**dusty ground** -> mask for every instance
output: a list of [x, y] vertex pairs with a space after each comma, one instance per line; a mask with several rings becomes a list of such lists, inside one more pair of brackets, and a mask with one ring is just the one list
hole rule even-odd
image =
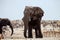
[[12, 36], [11, 37], [9, 32], [8, 32], [4, 35], [4, 39], [1, 40], [9, 40], [7, 39], [12, 40], [60, 40], [60, 37], [47, 37], [39, 38], [35, 38], [34, 31], [33, 29], [33, 36], [34, 34], [33, 39], [24, 38], [23, 31], [24, 33], [24, 28], [20, 27], [18, 28], [14, 28], [14, 32]]

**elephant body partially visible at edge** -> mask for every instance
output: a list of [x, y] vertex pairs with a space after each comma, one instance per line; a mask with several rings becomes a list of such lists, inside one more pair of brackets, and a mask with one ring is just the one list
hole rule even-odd
[[27, 33], [26, 35], [28, 29], [28, 38], [32, 38], [32, 29], [35, 29], [36, 38], [42, 38], [43, 36], [41, 32], [41, 25], [40, 27], [41, 23], [41, 20], [44, 13], [42, 9], [39, 7], [34, 7], [26, 6], [24, 12], [24, 16], [22, 20], [23, 20], [24, 24], [24, 37], [27, 38]]
[[2, 27], [3, 29], [3, 25], [4, 27], [8, 25], [11, 29], [12, 32], [11, 35], [13, 34], [13, 28], [11, 23], [9, 19], [5, 18], [7, 19], [3, 18], [0, 18], [0, 33], [1, 35], [3, 31]]

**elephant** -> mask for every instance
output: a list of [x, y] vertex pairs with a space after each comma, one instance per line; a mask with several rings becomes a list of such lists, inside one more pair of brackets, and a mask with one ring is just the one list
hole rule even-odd
[[[35, 29], [36, 38], [43, 38], [43, 36], [41, 32], [41, 21], [43, 14], [44, 16], [44, 11], [39, 7], [31, 7], [33, 6], [29, 7], [31, 6], [26, 6], [24, 12], [24, 17], [22, 19], [24, 23], [24, 37], [26, 38], [32, 38], [32, 29]], [[28, 37], [27, 36], [26, 32], [27, 34], [27, 29], [28, 31]]]
[[0, 34], [2, 34], [3, 30], [3, 26], [6, 27], [8, 25], [11, 29], [12, 33], [11, 34], [12, 37], [13, 32], [13, 28], [11, 23], [9, 19], [7, 18], [0, 18]]
[[24, 23], [24, 37], [27, 38], [26, 34], [28, 29], [28, 24], [30, 15], [30, 11], [34, 11], [29, 9], [31, 9], [31, 8], [27, 6], [26, 7], [24, 11], [24, 17], [22, 19]]

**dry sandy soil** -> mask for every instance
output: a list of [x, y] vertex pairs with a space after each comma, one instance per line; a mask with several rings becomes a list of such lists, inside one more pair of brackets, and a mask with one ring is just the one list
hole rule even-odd
[[34, 35], [32, 39], [24, 38], [23, 31], [24, 33], [24, 28], [20, 27], [18, 28], [14, 28], [14, 32], [12, 36], [10, 36], [10, 31], [6, 31], [6, 34], [4, 35], [4, 39], [1, 40], [60, 40], [60, 37], [47, 37], [39, 38], [35, 38], [34, 31], [33, 29], [33, 35]]

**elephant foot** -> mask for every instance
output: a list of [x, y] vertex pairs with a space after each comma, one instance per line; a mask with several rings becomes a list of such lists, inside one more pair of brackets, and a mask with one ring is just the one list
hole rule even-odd
[[30, 38], [34, 38], [31, 36], [27, 37]]
[[30, 34], [29, 33], [28, 38], [33, 38], [32, 34]]
[[38, 36], [35, 38], [43, 38], [43, 36]]
[[36, 38], [43, 38], [43, 36], [41, 35], [37, 35]]
[[43, 38], [43, 36], [41, 35], [39, 36], [35, 37], [37, 38]]

